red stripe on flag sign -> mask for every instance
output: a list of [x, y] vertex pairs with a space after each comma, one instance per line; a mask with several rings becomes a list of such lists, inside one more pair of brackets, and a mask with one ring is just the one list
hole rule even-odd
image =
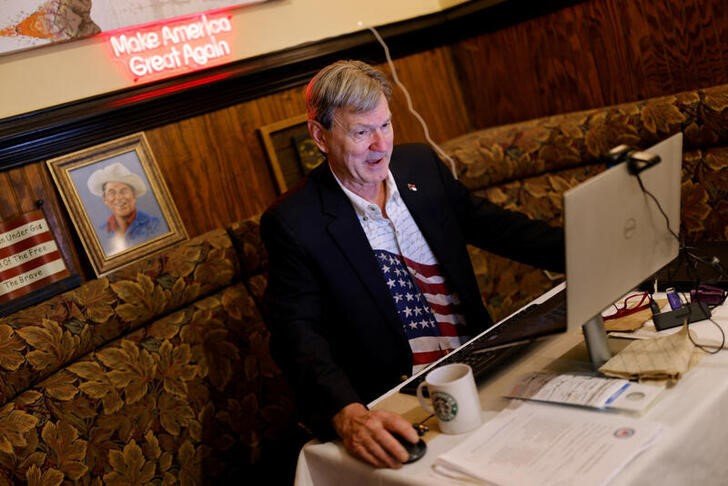
[[22, 240], [12, 245], [0, 249], [0, 261], [11, 256], [25, 251], [28, 249], [43, 243], [54, 241], [53, 235], [49, 230], [44, 232]]
[[60, 251], [56, 250], [50, 253], [43, 255], [4, 271], [0, 272], [0, 281], [5, 281], [32, 270], [50, 262], [61, 259]]

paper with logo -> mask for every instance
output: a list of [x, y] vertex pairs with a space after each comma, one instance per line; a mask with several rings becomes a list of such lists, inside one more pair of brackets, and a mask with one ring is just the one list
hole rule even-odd
[[473, 432], [458, 445], [438, 457], [433, 465], [434, 471], [442, 476], [503, 486], [560, 486], [605, 485], [638, 455], [654, 443], [664, 427], [660, 424], [619, 414], [530, 402], [514, 402], [514, 406], [505, 410]]
[[535, 372], [522, 376], [505, 395], [505, 397], [558, 403], [597, 408], [608, 408], [635, 411], [644, 411], [663, 390], [663, 386], [636, 383], [623, 379], [613, 378], [584, 374], [563, 374], [552, 372]]

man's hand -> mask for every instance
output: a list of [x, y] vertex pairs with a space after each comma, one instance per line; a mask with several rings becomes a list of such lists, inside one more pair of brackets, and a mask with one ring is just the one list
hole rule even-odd
[[341, 409], [333, 418], [333, 424], [336, 431], [341, 438], [347, 451], [354, 456], [376, 467], [399, 468], [408, 458], [408, 454], [404, 447], [389, 432], [397, 433], [406, 440], [415, 443], [419, 440], [418, 435], [411, 423], [396, 413], [384, 411], [368, 410], [362, 403], [352, 403]]

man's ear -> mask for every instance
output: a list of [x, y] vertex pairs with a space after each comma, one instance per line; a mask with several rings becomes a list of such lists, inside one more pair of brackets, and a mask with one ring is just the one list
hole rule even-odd
[[318, 121], [314, 120], [308, 120], [307, 122], [309, 133], [312, 139], [322, 153], [327, 153], [326, 130]]

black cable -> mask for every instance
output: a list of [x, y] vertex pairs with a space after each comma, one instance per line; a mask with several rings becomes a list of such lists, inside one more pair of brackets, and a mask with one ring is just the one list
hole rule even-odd
[[688, 251], [687, 249], [691, 247], [686, 247], [686, 253], [690, 258], [699, 263], [712, 267], [715, 272], [717, 276], [715, 280], [720, 280], [725, 276], [726, 272], [719, 259], [714, 256], [711, 258], [706, 257], [702, 257]]
[[687, 273], [689, 279], [695, 283], [695, 289], [697, 290], [702, 282], [701, 281], [699, 273], [697, 271], [697, 262], [701, 261], [697, 256], [689, 251], [689, 247], [686, 246], [683, 251], [686, 256], [685, 261], [685, 265]]
[[650, 197], [654, 201], [665, 220], [668, 231], [669, 231], [682, 247], [682, 243], [679, 237], [673, 230], [670, 225], [670, 221], [668, 216], [655, 196], [651, 192], [646, 189], [642, 180], [639, 174], [635, 174], [636, 179], [637, 178], [640, 188], [644, 194]]
[[[723, 278], [726, 273], [725, 268], [721, 265], [720, 260], [714, 257], [710, 259], [701, 257], [689, 251], [694, 248], [683, 244], [678, 235], [672, 230], [668, 216], [655, 196], [649, 191], [645, 187], [639, 173], [635, 174], [635, 176], [642, 192], [653, 200], [666, 222], [667, 229], [680, 245], [678, 263], [674, 272], [678, 272], [681, 261], [684, 257], [686, 269], [688, 276], [695, 279], [696, 283], [696, 287], [700, 284], [697, 272], [697, 264], [694, 266], [690, 264], [697, 262], [712, 266], [718, 275], [718, 279]], [[669, 272], [668, 274], [668, 281], [670, 278]], [[668, 266], [668, 272], [671, 271]]]
[[[726, 337], [723, 328], [711, 318], [707, 319], [716, 326], [719, 331], [721, 335], [721, 344], [715, 347], [698, 344], [693, 338], [688, 325], [687, 329], [688, 336], [690, 340], [694, 346], [709, 354], [716, 354], [722, 350], [725, 344]], [[711, 351], [710, 348], [714, 348]]]
[[[685, 256], [685, 260], [686, 270], [689, 277], [694, 279], [696, 283], [696, 287], [700, 285], [699, 277], [697, 273], [697, 264], [696, 262], [711, 266], [718, 275], [716, 280], [722, 279], [726, 274], [726, 270], [721, 264], [720, 260], [715, 257], [709, 258], [700, 257], [688, 250], [696, 248], [690, 247], [682, 243], [679, 237], [671, 228], [669, 218], [656, 197], [649, 191], [645, 187], [639, 173], [634, 174], [643, 193], [652, 199], [663, 216], [666, 222], [667, 229], [678, 242], [680, 245], [680, 256], [675, 271], [679, 272], [680, 257]], [[667, 278], [670, 279], [669, 273]], [[695, 266], [691, 265], [693, 262]]]
[[[638, 181], [640, 188], [644, 194], [648, 196], [654, 201], [666, 222], [667, 229], [677, 241], [680, 246], [680, 252], [684, 251], [687, 258], [686, 264], [690, 274], [690, 263], [689, 259], [692, 258], [697, 261], [702, 261], [686, 249], [689, 248], [683, 245], [678, 235], [671, 228], [669, 218], [656, 197], [649, 191], [645, 187], [639, 173], [634, 174]], [[721, 326], [711, 318], [707, 319], [716, 326], [721, 335], [721, 343], [718, 347], [707, 346], [699, 344], [694, 340], [688, 325], [686, 326], [689, 339], [694, 346], [709, 354], [715, 354], [722, 350], [725, 344], [725, 333]], [[716, 265], [720, 266], [719, 261]], [[723, 271], [722, 267], [719, 268]]]
[[[722, 327], [710, 317], [706, 320], [708, 320], [716, 326], [719, 331], [721, 335], [721, 344], [712, 350], [708, 350], [714, 346], [709, 346], [698, 344], [693, 338], [692, 334], [690, 333], [689, 322], [687, 322], [687, 318], [683, 325], [686, 325], [689, 339], [694, 346], [709, 354], [715, 354], [719, 352], [725, 345], [726, 339], [725, 333]], [[689, 300], [683, 291], [681, 301], [686, 303], [690, 301]]]
[[[646, 188], [639, 173], [634, 173], [640, 188], [643, 193], [651, 198], [664, 218], [665, 220], [667, 229], [676, 240], [679, 246], [678, 266], [676, 269], [676, 273], [679, 269], [680, 259], [684, 255], [683, 250], [685, 247], [677, 234], [673, 230], [671, 227], [669, 218], [658, 199], [648, 190]], [[671, 279], [671, 270], [669, 265], [667, 268], [668, 275], [667, 276], [669, 282]], [[686, 261], [686, 266], [689, 266], [689, 261]]]

